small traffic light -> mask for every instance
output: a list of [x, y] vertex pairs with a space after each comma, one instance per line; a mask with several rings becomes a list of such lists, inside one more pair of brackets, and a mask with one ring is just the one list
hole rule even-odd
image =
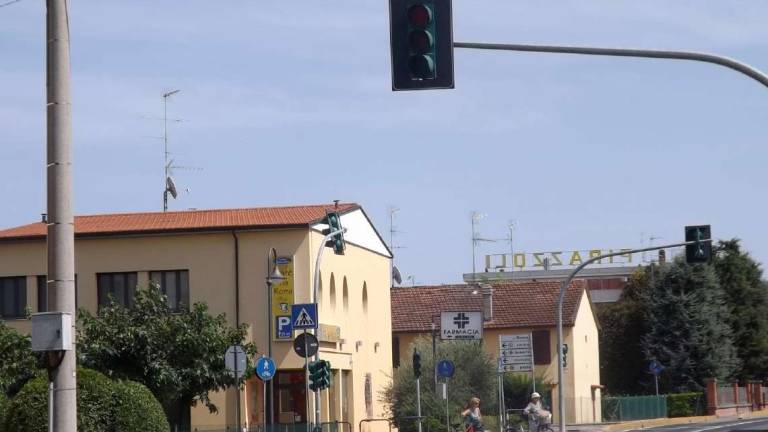
[[417, 379], [420, 378], [421, 374], [421, 357], [419, 353], [414, 348], [413, 359], [413, 367], [414, 375]]
[[704, 225], [700, 226], [685, 226], [685, 242], [697, 242], [692, 244], [686, 245], [686, 262], [690, 264], [699, 263], [710, 263], [712, 252], [711, 237], [711, 230], [710, 225]]
[[453, 48], [451, 0], [390, 0], [390, 25], [392, 68], [392, 90], [407, 90], [453, 88]]
[[563, 367], [566, 368], [567, 366], [567, 360], [568, 346], [567, 344], [563, 344], [562, 349], [562, 357]]
[[308, 368], [310, 381], [309, 388], [313, 391], [319, 391], [330, 387], [332, 383], [332, 379], [331, 366], [330, 362], [323, 360], [316, 361], [313, 361], [308, 364]]
[[[330, 234], [332, 232], [342, 230], [342, 227], [339, 213], [334, 211], [327, 211], [326, 218], [326, 222], [329, 226], [329, 228], [322, 231], [324, 235]], [[333, 236], [331, 239], [326, 242], [325, 246], [333, 249], [335, 254], [340, 255], [344, 255], [345, 247], [346, 247], [343, 232], [343, 231]]]

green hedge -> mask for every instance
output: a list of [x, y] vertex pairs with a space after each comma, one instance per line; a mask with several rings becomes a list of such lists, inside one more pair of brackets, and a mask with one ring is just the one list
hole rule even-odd
[[132, 432], [136, 431], [149, 432], [168, 432], [170, 428], [161, 405], [147, 387], [139, 383], [128, 380], [115, 382], [115, 399], [116, 403], [115, 420], [115, 432]]
[[691, 392], [689, 393], [685, 393], [671, 394], [667, 395], [667, 407], [668, 417], [685, 417], [705, 415], [706, 414], [705, 403], [706, 401], [704, 393], [698, 392]]
[[4, 432], [4, 420], [5, 414], [8, 408], [9, 402], [6, 396], [1, 392], [0, 393], [0, 432]]
[[[105, 432], [144, 431], [154, 432], [167, 431], [169, 427], [160, 404], [143, 385], [131, 382], [115, 382], [98, 372], [86, 369], [78, 369], [77, 392], [78, 408], [78, 432]], [[5, 432], [47, 432], [48, 414], [48, 381], [40, 376], [27, 383], [11, 401], [4, 420]], [[127, 419], [128, 416], [140, 417], [136, 419]], [[135, 428], [131, 425], [141, 425]]]

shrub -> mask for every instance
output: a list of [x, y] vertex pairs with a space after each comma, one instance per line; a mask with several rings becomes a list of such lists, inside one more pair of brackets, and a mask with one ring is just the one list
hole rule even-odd
[[123, 380], [114, 383], [115, 395], [115, 432], [131, 432], [135, 431], [150, 432], [167, 432], [170, 428], [161, 405], [147, 387], [137, 382]]
[[685, 417], [703, 415], [705, 414], [705, 402], [704, 393], [698, 392], [685, 393], [671, 394], [667, 395], [667, 411], [668, 417]]
[[9, 402], [6, 396], [1, 392], [0, 393], [0, 432], [4, 432], [4, 419], [8, 408]]

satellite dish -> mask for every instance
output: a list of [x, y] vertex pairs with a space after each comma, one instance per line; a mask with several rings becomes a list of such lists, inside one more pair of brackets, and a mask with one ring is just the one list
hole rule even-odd
[[402, 284], [402, 279], [401, 274], [399, 270], [396, 266], [393, 266], [392, 271], [392, 276], [394, 280], [397, 284]]
[[177, 191], [175, 183], [172, 177], [168, 176], [167, 178], [166, 176], [166, 190], [171, 193], [172, 197], [176, 199], [178, 194]]

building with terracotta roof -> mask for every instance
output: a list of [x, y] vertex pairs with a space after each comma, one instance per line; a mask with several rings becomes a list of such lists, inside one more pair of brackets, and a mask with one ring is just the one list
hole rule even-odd
[[[412, 345], [416, 338], [436, 336], [441, 325], [441, 312], [482, 311], [482, 343], [489, 355], [498, 359], [502, 350], [501, 342], [515, 335], [529, 335], [532, 343], [532, 361], [535, 373], [551, 383], [551, 397], [553, 412], [557, 413], [557, 393], [561, 387], [557, 381], [557, 368], [556, 301], [561, 284], [555, 281], [530, 281], [510, 283], [441, 285], [435, 286], [399, 287], [391, 289], [393, 344], [393, 363], [396, 368], [401, 362], [411, 361]], [[575, 280], [566, 292], [563, 311], [564, 341], [568, 348], [565, 378], [566, 422], [571, 423], [587, 423], [601, 420], [598, 326], [595, 310], [584, 280]]]
[[[112, 296], [118, 302], [130, 305], [134, 291], [148, 286], [152, 280], [162, 287], [172, 308], [205, 301], [213, 314], [225, 313], [230, 324], [246, 323], [250, 329], [248, 338], [255, 343], [261, 353], [271, 353], [278, 367], [271, 386], [271, 408], [264, 412], [261, 381], [252, 378], [239, 394], [234, 388], [214, 395], [213, 401], [220, 409], [214, 415], [201, 405], [181, 413], [180, 429], [237, 429], [236, 401], [240, 400], [241, 426], [259, 424], [265, 419], [283, 424], [307, 422], [304, 362], [294, 351], [290, 314], [292, 304], [311, 303], [316, 254], [323, 244], [326, 211], [336, 208], [330, 205], [90, 215], [75, 217], [75, 259], [77, 306], [94, 312]], [[391, 378], [391, 335], [389, 306], [391, 253], [360, 205], [350, 203], [337, 205], [346, 231], [346, 254], [323, 253], [318, 294], [320, 357], [331, 362], [333, 369], [333, 386], [321, 394], [323, 421], [342, 421], [354, 424], [365, 418], [383, 417], [385, 409], [377, 396]], [[30, 332], [31, 323], [25, 317], [27, 308], [34, 312], [48, 310], [46, 275], [46, 221], [42, 221], [0, 231], [0, 318], [21, 331]], [[287, 279], [273, 286], [271, 306], [266, 285], [268, 256], [272, 247], [276, 249], [278, 266]], [[314, 409], [310, 401], [310, 418]]]

